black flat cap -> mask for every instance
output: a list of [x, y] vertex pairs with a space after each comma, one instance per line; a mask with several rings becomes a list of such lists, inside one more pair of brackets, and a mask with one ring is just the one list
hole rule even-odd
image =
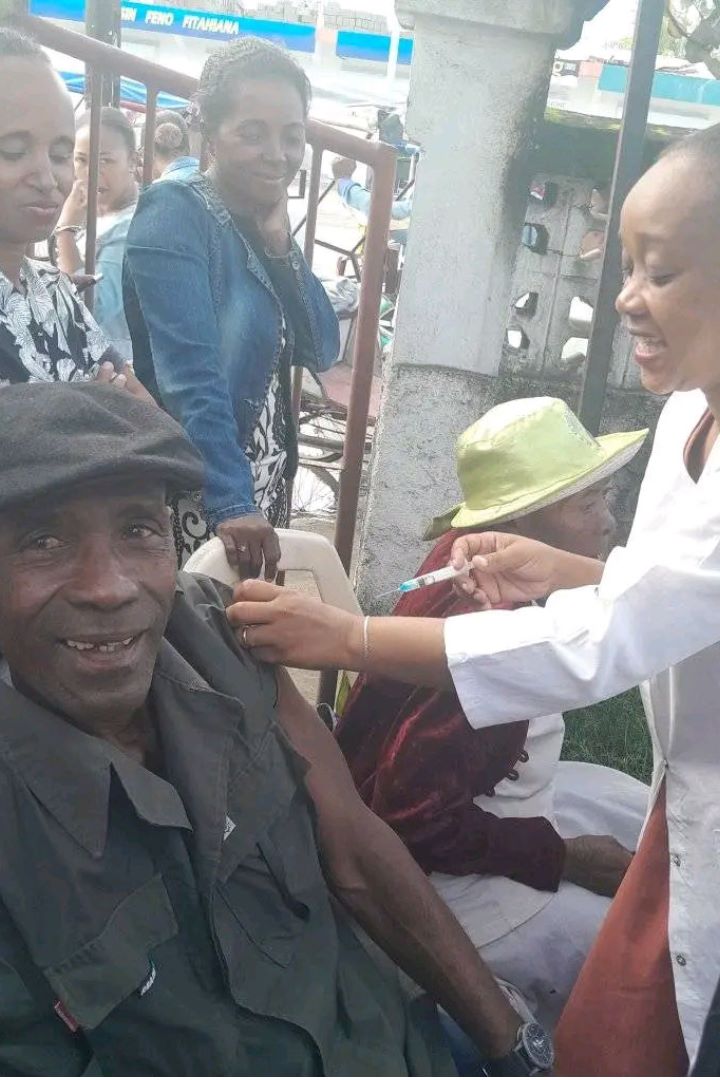
[[179, 425], [160, 409], [111, 386], [91, 383], [24, 383], [0, 389], [0, 511], [91, 481], [105, 478], [134, 476], [165, 481], [169, 493], [199, 489], [203, 479], [202, 461]]

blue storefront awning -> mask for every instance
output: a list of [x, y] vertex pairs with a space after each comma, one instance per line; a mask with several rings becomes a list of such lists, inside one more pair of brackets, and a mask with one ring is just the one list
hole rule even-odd
[[[250, 34], [272, 41], [290, 50], [312, 54], [315, 48], [315, 26], [268, 19], [256, 19], [244, 16], [171, 7], [131, 0], [123, 0], [121, 8], [121, 20], [123, 28], [223, 41]], [[56, 20], [85, 21], [85, 0], [31, 0], [31, 14]]]

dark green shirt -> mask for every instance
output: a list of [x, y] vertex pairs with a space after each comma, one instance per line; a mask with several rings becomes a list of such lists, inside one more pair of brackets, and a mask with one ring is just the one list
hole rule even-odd
[[276, 723], [274, 674], [237, 647], [224, 615], [224, 597], [208, 579], [180, 575], [176, 602], [156, 666], [149, 700], [162, 752], [163, 778], [100, 739], [87, 735], [2, 683], [0, 696], [0, 1075], [80, 1074], [94, 1061], [104, 1075], [190, 1075], [449, 1074], [451, 1066], [431, 1016], [420, 1033], [392, 968], [381, 969], [362, 946], [329, 894], [318, 859], [312, 808], [302, 782], [305, 766]]

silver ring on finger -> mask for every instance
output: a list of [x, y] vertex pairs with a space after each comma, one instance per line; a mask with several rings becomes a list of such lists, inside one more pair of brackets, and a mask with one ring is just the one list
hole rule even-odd
[[241, 633], [241, 644], [243, 648], [247, 649], [251, 649], [252, 647], [248, 640], [248, 632], [250, 628], [249, 626], [244, 626]]

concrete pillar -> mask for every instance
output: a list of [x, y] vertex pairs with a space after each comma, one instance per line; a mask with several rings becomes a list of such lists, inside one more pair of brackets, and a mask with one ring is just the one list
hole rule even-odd
[[427, 521], [459, 499], [453, 449], [456, 436], [499, 398], [497, 376], [508, 313], [511, 276], [527, 204], [529, 161], [535, 125], [545, 107], [555, 47], [579, 31], [578, 0], [395, 0], [400, 23], [415, 30], [407, 121], [408, 137], [422, 147], [398, 314], [393, 357], [386, 370], [382, 410], [377, 428], [368, 505], [363, 531], [358, 574], [359, 598], [366, 610], [382, 610], [375, 597], [412, 574], [426, 549], [420, 539]]

